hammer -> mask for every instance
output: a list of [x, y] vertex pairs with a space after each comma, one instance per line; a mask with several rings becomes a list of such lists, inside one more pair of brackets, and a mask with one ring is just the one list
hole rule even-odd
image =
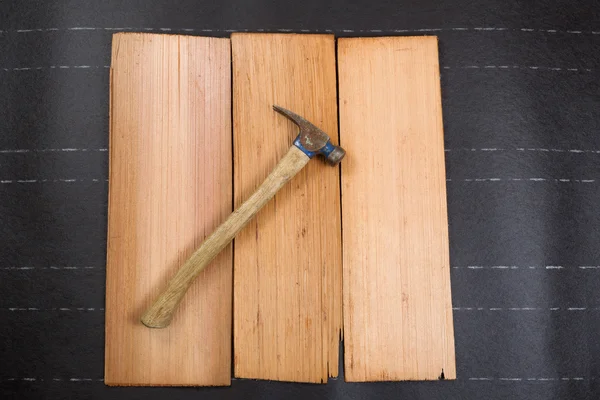
[[330, 165], [335, 166], [341, 161], [345, 154], [345, 150], [332, 144], [327, 134], [304, 118], [288, 110], [278, 106], [273, 106], [274, 110], [293, 121], [300, 130], [290, 149], [254, 193], [240, 206], [210, 235], [181, 267], [175, 275], [169, 282], [166, 288], [142, 316], [141, 320], [144, 325], [151, 328], [163, 328], [168, 326], [178, 305], [195, 278], [233, 239], [274, 195], [306, 165], [312, 157], [318, 154], [322, 155]]

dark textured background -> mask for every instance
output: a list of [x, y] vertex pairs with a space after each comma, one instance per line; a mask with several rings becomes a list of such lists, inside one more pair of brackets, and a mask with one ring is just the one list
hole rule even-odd
[[[597, 210], [600, 191], [600, 5], [599, 1], [435, 0], [365, 0], [358, 2], [308, 0], [289, 2], [271, 0], [229, 1], [26, 0], [0, 2], [0, 284], [0, 398], [96, 398], [100, 399], [289, 398], [526, 399], [600, 399], [600, 253], [600, 216]], [[457, 371], [458, 380], [442, 382], [347, 384], [341, 379], [320, 385], [234, 380], [231, 388], [107, 388], [103, 383], [105, 245], [107, 197], [108, 79], [111, 33], [123, 30], [182, 33], [226, 36], [232, 31], [332, 32], [340, 36], [430, 34], [439, 35], [443, 93]]]

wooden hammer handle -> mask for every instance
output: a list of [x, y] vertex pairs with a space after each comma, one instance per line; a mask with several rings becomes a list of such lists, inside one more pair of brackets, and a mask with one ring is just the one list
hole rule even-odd
[[143, 314], [141, 320], [144, 325], [153, 328], [163, 328], [170, 324], [175, 310], [196, 276], [231, 242], [236, 235], [280, 189], [284, 185], [300, 171], [308, 162], [310, 158], [294, 145], [281, 160], [257, 190], [214, 231], [181, 267], [176, 274], [169, 282], [166, 289]]

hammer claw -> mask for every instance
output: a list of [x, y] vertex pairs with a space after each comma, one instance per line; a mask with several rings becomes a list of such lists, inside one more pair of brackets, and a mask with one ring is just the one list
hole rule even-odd
[[312, 124], [305, 119], [299, 115], [289, 110], [279, 106], [275, 105], [273, 105], [273, 109], [291, 120], [299, 127], [301, 131], [304, 129], [308, 128]]

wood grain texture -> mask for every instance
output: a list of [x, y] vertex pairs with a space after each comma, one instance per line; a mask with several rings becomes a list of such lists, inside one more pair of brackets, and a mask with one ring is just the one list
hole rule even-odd
[[396, 37], [392, 38], [372, 38], [338, 39], [338, 56], [340, 117], [340, 140], [348, 155], [342, 164], [342, 189], [344, 268], [344, 320], [345, 376], [347, 381], [420, 380], [438, 379], [443, 371], [445, 379], [456, 379], [451, 297], [443, 133], [437, 41], [435, 37]]
[[105, 383], [109, 385], [229, 385], [231, 366], [232, 246], [221, 253], [191, 286], [170, 327], [163, 330], [149, 329], [141, 324], [140, 316], [164, 287], [167, 281], [212, 230], [228, 216], [232, 209], [232, 169], [230, 70], [230, 40], [224, 39], [146, 34], [120, 33], [113, 36], [111, 76], [110, 168], [109, 193], [105, 365]]
[[[341, 248], [339, 169], [316, 159], [311, 162], [265, 206], [235, 240], [234, 281], [234, 372], [236, 377], [308, 382], [322, 382], [338, 373], [338, 350], [341, 325]], [[324, 130], [337, 143], [337, 125], [335, 47], [333, 35], [233, 34], [232, 39], [234, 118], [234, 200], [238, 205], [249, 196], [288, 150], [299, 129], [289, 121], [271, 109], [274, 104], [298, 113]]]

